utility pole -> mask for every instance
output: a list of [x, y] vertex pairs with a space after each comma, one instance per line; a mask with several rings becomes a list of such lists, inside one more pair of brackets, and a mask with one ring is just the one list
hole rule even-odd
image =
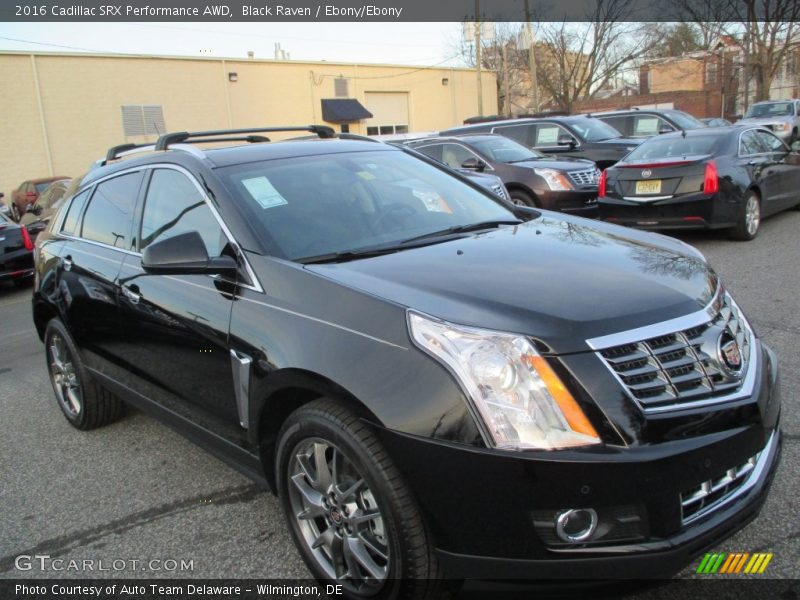
[[540, 106], [537, 73], [537, 68], [534, 47], [534, 43], [531, 22], [531, 17], [529, 7], [529, 0], [525, 0], [524, 6], [525, 10], [525, 15], [527, 34], [529, 42], [529, 69], [531, 81], [533, 100], [534, 113], [540, 112]]
[[503, 41], [502, 48], [502, 63], [503, 67], [502, 72], [504, 96], [504, 115], [511, 118], [511, 106], [510, 83], [509, 81], [510, 77], [510, 68], [508, 62], [508, 44]]
[[479, 116], [483, 116], [482, 82], [481, 79], [482, 68], [481, 47], [481, 31], [480, 8], [479, 4], [480, 0], [475, 0], [475, 44], [477, 75], [477, 86], [478, 110]]

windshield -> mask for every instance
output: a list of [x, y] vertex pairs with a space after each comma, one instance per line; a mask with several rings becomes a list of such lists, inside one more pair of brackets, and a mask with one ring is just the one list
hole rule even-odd
[[327, 254], [360, 251], [378, 247], [385, 248], [421, 236], [455, 227], [496, 220], [515, 220], [514, 215], [497, 201], [436, 167], [401, 151], [382, 150], [296, 157], [227, 167], [217, 170], [230, 191], [239, 198], [247, 217], [268, 248], [277, 255], [296, 261]]
[[545, 155], [535, 150], [530, 149], [515, 141], [505, 137], [499, 136], [473, 140], [469, 140], [470, 144], [487, 156], [494, 162], [501, 162], [506, 163], [517, 162], [527, 160], [535, 160], [546, 157]]
[[697, 129], [706, 127], [706, 124], [687, 113], [680, 111], [672, 111], [667, 114], [678, 126], [678, 127], [685, 130], [690, 129]]
[[568, 121], [568, 125], [585, 140], [590, 142], [599, 141], [621, 137], [620, 132], [609, 125], [598, 119], [590, 118], [582, 118]]
[[704, 155], [713, 153], [714, 148], [722, 136], [708, 135], [697, 136], [653, 137], [648, 139], [636, 148], [624, 159], [625, 163], [646, 159], [676, 158], [680, 157]]
[[793, 105], [789, 102], [774, 102], [776, 103], [753, 104], [746, 113], [745, 118], [761, 117], [782, 116], [793, 115]]

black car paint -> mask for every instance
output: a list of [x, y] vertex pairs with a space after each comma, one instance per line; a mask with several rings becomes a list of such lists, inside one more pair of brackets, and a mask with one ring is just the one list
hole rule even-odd
[[[236, 280], [206, 276], [155, 276], [143, 273], [136, 246], [115, 249], [59, 233], [64, 210], [38, 238], [36, 264], [39, 283], [33, 295], [34, 321], [41, 337], [48, 318], [60, 317], [76, 338], [89, 372], [125, 400], [150, 412], [259, 482], [273, 485], [272, 443], [283, 418], [305, 400], [326, 394], [350, 405], [387, 445], [432, 525], [440, 557], [456, 573], [531, 576], [568, 573], [574, 558], [585, 576], [610, 576], [636, 556], [658, 560], [664, 550], [681, 555], [658, 565], [665, 575], [734, 526], [757, 512], [769, 483], [766, 477], [751, 493], [697, 527], [676, 527], [675, 494], [707, 478], [713, 468], [726, 467], [764, 447], [780, 416], [774, 355], [759, 345], [757, 394], [723, 410], [691, 410], [660, 417], [646, 417], [626, 397], [610, 373], [586, 345], [587, 338], [695, 312], [705, 307], [718, 279], [695, 250], [675, 240], [545, 211], [520, 225], [466, 235], [435, 245], [341, 264], [303, 265], [269, 255], [213, 170], [217, 167], [282, 155], [373, 150], [375, 146], [349, 141], [287, 143], [210, 152], [204, 161], [177, 150], [152, 158], [135, 158], [90, 172], [81, 185], [86, 190], [101, 178], [155, 163], [191, 172], [236, 239], [241, 270]], [[451, 374], [411, 342], [406, 320], [408, 306], [451, 321], [531, 335], [597, 427], [605, 445], [579, 450], [515, 452], [487, 448], [462, 390]], [[641, 502], [647, 509], [651, 544], [605, 548], [601, 557], [591, 548], [552, 550], [536, 536], [529, 510], [622, 502]], [[252, 359], [244, 429], [240, 426], [231, 382], [231, 349]], [[199, 385], [216, 385], [215, 392], [195, 397]], [[459, 510], [453, 510], [453, 490], [459, 490]], [[663, 263], [684, 266], [671, 272]], [[778, 461], [770, 457], [770, 474]]]
[[21, 226], [12, 221], [10, 217], [0, 213], [0, 281], [9, 280], [21, 281], [29, 279], [33, 274], [33, 251], [25, 247]]
[[597, 185], [578, 186], [570, 191], [552, 191], [543, 178], [535, 173], [533, 169], [551, 169], [563, 172], [592, 170], [595, 166], [591, 161], [568, 157], [548, 157], [521, 162], [506, 163], [493, 160], [472, 143], [493, 136], [484, 134], [482, 135], [462, 135], [451, 138], [430, 139], [418, 142], [409, 142], [408, 146], [425, 154], [426, 147], [449, 142], [461, 145], [481, 159], [492, 173], [500, 178], [510, 193], [516, 190], [522, 191], [532, 197], [537, 206], [545, 209], [579, 215], [590, 218], [596, 216]]
[[[733, 227], [742, 214], [746, 197], [751, 190], [756, 192], [760, 198], [762, 219], [800, 203], [800, 153], [794, 152], [787, 147], [781, 152], [747, 155], [739, 155], [739, 138], [743, 133], [757, 129], [747, 123], [733, 126], [687, 131], [686, 136], [715, 136], [719, 138], [711, 154], [684, 157], [689, 164], [670, 165], [675, 159], [651, 160], [644, 161], [652, 174], [649, 178], [668, 182], [664, 194], [670, 198], [648, 201], [645, 195], [641, 200], [625, 199], [636, 196], [634, 186], [636, 181], [641, 180], [643, 167], [638, 167], [639, 161], [615, 165], [607, 170], [606, 196], [598, 200], [601, 219], [644, 229], [719, 229]], [[703, 192], [705, 166], [709, 161], [713, 161], [719, 176], [719, 192], [710, 195]], [[659, 141], [683, 135], [678, 133], [659, 135]]]
[[[564, 117], [536, 118], [521, 118], [510, 120], [488, 122], [474, 125], [453, 128], [441, 131], [439, 135], [446, 136], [482, 133], [494, 133], [502, 135], [508, 135], [503, 128], [529, 126], [524, 138], [508, 136], [523, 144], [546, 154], [552, 154], [559, 157], [572, 157], [594, 161], [601, 170], [620, 160], [642, 141], [641, 139], [629, 139], [620, 137], [599, 141], [589, 141], [583, 138], [574, 128], [573, 123], [576, 119], [584, 119], [592, 117], [574, 116]], [[537, 146], [533, 137], [535, 126], [540, 124], [545, 125], [557, 125], [567, 130], [577, 142], [576, 144]]]

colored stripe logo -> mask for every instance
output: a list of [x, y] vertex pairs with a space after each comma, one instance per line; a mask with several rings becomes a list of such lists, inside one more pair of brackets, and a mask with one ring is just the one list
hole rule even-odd
[[760, 574], [764, 573], [773, 556], [773, 553], [706, 553], [696, 571], [697, 574]]

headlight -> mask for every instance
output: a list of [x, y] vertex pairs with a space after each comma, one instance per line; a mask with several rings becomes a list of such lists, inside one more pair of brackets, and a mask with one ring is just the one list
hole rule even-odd
[[535, 173], [544, 179], [550, 190], [557, 191], [567, 191], [573, 189], [573, 187], [570, 183], [565, 175], [560, 171], [552, 169], [533, 169]]
[[507, 449], [551, 449], [599, 444], [599, 436], [575, 400], [546, 361], [526, 338], [518, 335], [455, 325], [408, 312], [410, 335], [417, 345], [448, 367], [455, 375], [467, 393], [490, 435], [495, 447]]
[[773, 129], [776, 131], [788, 131], [790, 128], [790, 124], [786, 122], [778, 122], [773, 125]]

